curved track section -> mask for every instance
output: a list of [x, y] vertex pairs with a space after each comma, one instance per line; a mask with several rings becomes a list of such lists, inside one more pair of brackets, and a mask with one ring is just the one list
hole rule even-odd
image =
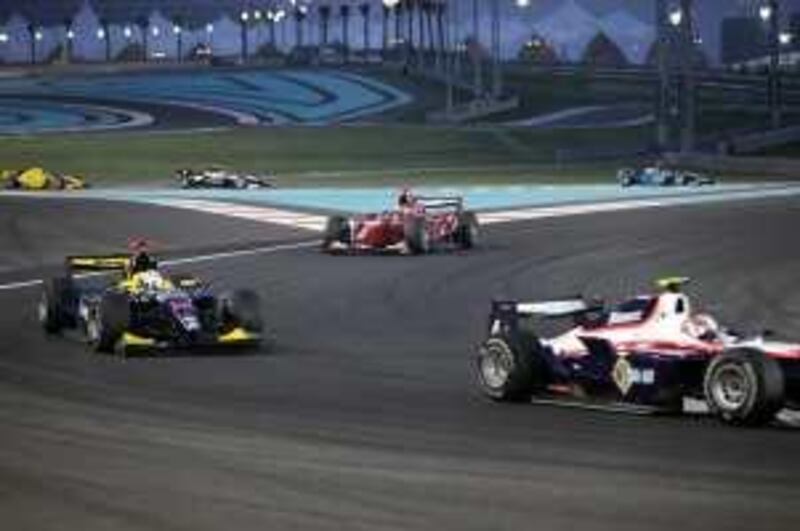
[[[636, 530], [795, 529], [800, 525], [797, 432], [790, 428], [728, 429], [709, 419], [641, 417], [538, 406], [500, 406], [486, 402], [472, 387], [467, 362], [483, 332], [486, 306], [492, 296], [548, 297], [579, 293], [615, 296], [648, 288], [652, 277], [680, 273], [697, 278], [693, 290], [725, 321], [800, 331], [800, 248], [791, 244], [800, 216], [798, 200], [775, 199], [545, 220], [489, 227], [484, 247], [474, 253], [420, 257], [328, 257], [309, 249], [207, 262], [192, 267], [221, 286], [250, 284], [260, 291], [279, 341], [276, 350], [254, 356], [174, 357], [121, 360], [88, 355], [83, 346], [66, 340], [42, 338], [35, 326], [32, 288], [0, 292], [5, 311], [0, 319], [0, 494], [0, 516], [9, 528], [152, 529], [520, 529], [524, 528]], [[41, 226], [42, 211], [18, 205], [0, 226], [4, 259], [41, 237], [62, 241], [57, 251], [98, 247], [168, 221], [177, 225], [159, 235], [171, 250], [196, 243], [179, 234], [202, 218], [151, 207], [145, 216], [116, 207], [101, 230], [87, 220], [109, 206], [88, 205], [85, 219], [66, 226]], [[231, 231], [254, 231], [254, 225], [215, 219], [190, 233], [208, 245], [226, 244]], [[260, 225], [258, 235], [280, 241], [287, 235]], [[33, 252], [28, 260], [49, 262], [50, 255]]]

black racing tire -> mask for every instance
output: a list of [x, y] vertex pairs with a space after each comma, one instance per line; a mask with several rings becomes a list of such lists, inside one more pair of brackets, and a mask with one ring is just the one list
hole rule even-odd
[[103, 296], [95, 311], [88, 318], [87, 325], [87, 335], [90, 345], [96, 352], [105, 353], [113, 353], [130, 323], [130, 303], [125, 293], [107, 292]]
[[415, 216], [407, 220], [404, 229], [404, 240], [409, 253], [416, 255], [429, 253], [431, 250], [431, 243], [426, 224], [426, 219], [421, 216]]
[[253, 290], [240, 289], [224, 294], [220, 296], [218, 302], [220, 310], [220, 321], [224, 329], [231, 329], [237, 327], [241, 327], [250, 332], [259, 333], [264, 330], [260, 297]]
[[70, 278], [66, 277], [59, 277], [45, 280], [43, 287], [37, 309], [38, 317], [40, 323], [46, 333], [51, 334], [57, 334], [69, 323], [74, 316], [70, 316], [69, 312], [74, 305], [72, 304], [75, 296], [74, 287]]
[[493, 400], [500, 402], [523, 402], [530, 401], [531, 397], [544, 388], [547, 378], [540, 352], [541, 347], [537, 338], [530, 334], [517, 333], [515, 338], [492, 336], [480, 346], [474, 367], [481, 392]]
[[754, 349], [740, 348], [727, 351], [714, 358], [707, 367], [704, 378], [704, 393], [711, 412], [728, 424], [748, 426], [759, 426], [770, 422], [784, 405], [785, 379], [781, 368], [777, 361]]
[[456, 243], [463, 249], [471, 249], [478, 245], [479, 240], [480, 228], [477, 216], [473, 211], [464, 211], [459, 214], [458, 219], [458, 225], [456, 233]]
[[349, 245], [351, 238], [351, 230], [349, 220], [343, 216], [336, 215], [334, 216], [330, 216], [327, 221], [323, 239], [323, 250], [330, 250], [333, 244], [338, 243]]

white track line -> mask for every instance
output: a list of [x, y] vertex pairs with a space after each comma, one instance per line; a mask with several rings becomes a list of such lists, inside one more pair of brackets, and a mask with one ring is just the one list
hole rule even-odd
[[570, 216], [586, 214], [649, 208], [664, 206], [667, 202], [658, 200], [628, 200], [604, 203], [545, 207], [538, 207], [498, 212], [479, 213], [479, 222], [485, 225], [546, 218]]
[[[320, 242], [316, 241], [307, 241], [285, 244], [279, 244], [249, 249], [192, 256], [188, 257], [162, 261], [161, 263], [166, 266], [175, 266], [227, 259], [232, 259], [260, 255], [273, 254], [285, 251], [290, 251], [317, 246]], [[4, 284], [0, 284], [0, 292], [5, 291], [9, 291], [37, 286], [42, 283], [41, 279], [30, 280]], [[107, 274], [106, 272], [94, 272], [78, 275], [75, 278], [85, 278]]]
[[272, 208], [218, 201], [169, 199], [152, 202], [164, 206], [184, 209], [254, 221], [298, 228], [319, 232], [323, 230], [328, 219], [324, 216]]

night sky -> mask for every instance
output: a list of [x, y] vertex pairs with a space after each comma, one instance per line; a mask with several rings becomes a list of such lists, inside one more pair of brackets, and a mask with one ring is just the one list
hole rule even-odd
[[[201, 19], [214, 19], [224, 8], [234, 14], [244, 5], [263, 7], [270, 5], [271, 0], [95, 0], [91, 3], [106, 17], [116, 23], [126, 22], [143, 13], [158, 8], [167, 16], [174, 14], [189, 14]], [[755, 15], [762, 0], [695, 0], [695, 19], [709, 56], [716, 57], [719, 51], [719, 33], [721, 20], [726, 17], [746, 14]], [[74, 13], [85, 0], [0, 0], [0, 22], [14, 12], [20, 12], [27, 16], [35, 16], [39, 24], [46, 25], [61, 24], [66, 17]], [[654, 17], [654, 0], [576, 0], [580, 5], [598, 15], [604, 15], [622, 9], [629, 11], [644, 22], [652, 24]], [[530, 7], [523, 11], [514, 8], [515, 0], [502, 0], [508, 15], [517, 18], [516, 23], [534, 23], [560, 7], [568, 0], [530, 0]], [[800, 12], [800, 0], [780, 0], [783, 14], [788, 18], [789, 13]], [[463, 16], [467, 16], [473, 0], [458, 0]], [[329, 4], [337, 5], [347, 0], [327, 0]], [[675, 5], [679, 0], [668, 0], [668, 4]], [[321, 4], [320, 0], [314, 0], [306, 3]], [[346, 3], [357, 4], [363, 0], [354, 0]], [[379, 5], [379, 0], [371, 0], [375, 5]], [[488, 7], [489, 0], [481, 0]]]
[[[264, 6], [270, 4], [270, 0], [94, 0], [93, 5], [101, 5], [117, 12], [136, 11], [144, 7], [161, 7], [169, 10], [169, 6], [198, 6], [202, 12], [227, 7], [233, 10], [242, 5]], [[760, 0], [695, 0], [698, 22], [704, 31], [710, 31], [725, 16], [749, 11], [754, 14]], [[73, 10], [75, 6], [82, 4], [84, 0], [0, 0], [0, 17], [15, 11], [40, 13], [44, 17], [63, 17], [63, 13]], [[581, 5], [599, 14], [625, 9], [635, 14], [644, 21], [649, 22], [653, 16], [653, 0], [577, 0]], [[563, 3], [564, 0], [530, 0], [531, 6], [530, 10], [534, 15], [546, 12]], [[800, 11], [800, 0], [780, 0], [786, 11]], [[510, 7], [514, 5], [515, 0], [500, 0]], [[466, 6], [471, 5], [472, 0], [457, 0]], [[320, 0], [310, 0], [309, 4], [320, 4]], [[332, 0], [326, 3], [337, 4], [343, 0]], [[360, 2], [352, 0], [353, 5]], [[482, 1], [488, 5], [488, 0]]]

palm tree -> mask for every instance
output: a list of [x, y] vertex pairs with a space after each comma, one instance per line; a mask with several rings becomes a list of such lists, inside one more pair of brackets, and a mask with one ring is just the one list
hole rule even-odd
[[370, 12], [370, 4], [367, 2], [362, 2], [359, 7], [359, 11], [363, 18], [363, 39], [365, 58], [368, 51], [370, 42], [369, 35], [370, 22], [369, 18]]
[[406, 0], [405, 4], [405, 8], [407, 20], [407, 25], [408, 33], [407, 38], [408, 42], [407, 46], [410, 51], [413, 51], [414, 47], [414, 12], [416, 4], [416, 0]]
[[328, 45], [329, 29], [329, 25], [331, 13], [331, 8], [328, 4], [324, 4], [319, 6], [318, 10], [319, 10], [321, 29], [321, 37], [322, 45]]
[[347, 62], [349, 55], [349, 24], [350, 6], [346, 4], [340, 6], [340, 14], [342, 26], [342, 36], [344, 57], [344, 61]]
[[136, 23], [142, 38], [143, 55], [142, 59], [146, 62], [148, 60], [149, 52], [149, 19], [145, 16], [141, 16], [137, 18]]
[[433, 52], [436, 46], [436, 42], [433, 23], [433, 17], [438, 5], [437, 3], [429, 0], [426, 0], [423, 5], [425, 15], [427, 24], [428, 38], [428, 49], [429, 53]]

